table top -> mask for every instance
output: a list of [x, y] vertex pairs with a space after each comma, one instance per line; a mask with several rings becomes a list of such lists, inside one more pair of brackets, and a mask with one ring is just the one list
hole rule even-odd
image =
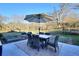
[[50, 38], [51, 36], [51, 35], [39, 34], [39, 37], [44, 38]]

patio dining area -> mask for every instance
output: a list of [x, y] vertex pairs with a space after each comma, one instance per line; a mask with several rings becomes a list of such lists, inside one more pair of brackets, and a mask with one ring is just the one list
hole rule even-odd
[[2, 48], [3, 48], [2, 55], [3, 56], [79, 56], [79, 51], [78, 53], [79, 49], [79, 46], [72, 45], [59, 42], [58, 41], [59, 48], [58, 52], [54, 52], [53, 48], [49, 47], [47, 48], [49, 49], [40, 49], [40, 51], [38, 51], [35, 49], [33, 49], [27, 46], [27, 40], [22, 40], [24, 41], [20, 41], [7, 44], [4, 44]]
[[1, 42], [2, 46], [2, 56], [73, 56], [71, 55], [79, 56], [79, 51], [78, 53], [79, 49], [79, 46], [74, 45], [70, 45], [72, 44], [72, 38], [70, 37], [67, 38], [61, 35], [57, 32], [53, 33], [55, 32], [52, 32], [48, 31], [50, 32], [45, 32], [41, 31], [40, 24], [38, 28], [37, 27], [38, 32], [34, 33], [32, 32], [34, 31], [21, 32], [13, 31], [2, 33], [0, 33], [4, 35], [2, 36], [6, 39], [3, 40], [2, 38], [3, 42]]
[[[55, 53], [54, 56], [58, 50], [56, 49], [58, 47], [58, 44], [54, 44], [59, 42], [57, 42], [58, 40], [57, 41], [54, 41], [54, 42], [53, 41], [50, 41], [51, 39], [50, 38], [52, 38], [54, 40], [55, 39], [55, 36], [53, 38], [52, 35], [50, 35], [50, 33], [43, 33], [43, 32], [39, 32], [40, 33], [34, 34], [32, 32], [29, 32], [25, 34], [21, 34], [19, 33], [19, 35], [17, 34], [17, 36], [15, 36], [15, 34], [14, 33], [11, 35], [10, 33], [7, 33], [7, 36], [5, 36], [6, 41], [4, 43], [2, 43], [2, 40], [0, 44], [2, 45], [2, 55], [4, 53], [5, 54], [5, 52], [3, 52], [4, 49], [7, 49], [3, 47], [7, 45], [12, 45], [12, 46], [16, 46], [20, 50], [21, 49], [22, 51], [25, 51], [27, 53], [28, 52], [28, 54], [36, 56], [38, 54], [39, 57], [41, 55], [41, 56], [46, 54], [46, 55], [53, 55], [51, 51], [53, 47], [53, 51]], [[13, 38], [13, 37], [17, 37], [17, 41], [16, 38]], [[21, 36], [22, 35], [22, 37], [18, 37], [18, 36]], [[9, 49], [9, 46], [6, 47]], [[49, 44], [49, 42], [53, 42]], [[12, 50], [13, 50], [13, 47], [12, 47]], [[10, 39], [13, 38], [12, 40]], [[23, 49], [21, 49], [22, 47]], [[43, 54], [42, 52], [44, 52]], [[24, 37], [24, 40], [23, 37]], [[12, 37], [10, 38], [10, 37]], [[25, 38], [25, 37], [27, 37]], [[23, 44], [21, 45], [21, 44]], [[15, 48], [17, 50], [17, 49]], [[50, 48], [50, 50], [49, 49]], [[10, 35], [9, 34], [10, 34]], [[14, 35], [13, 35], [14, 34]], [[15, 41], [16, 40], [16, 41]], [[47, 51], [47, 52], [46, 52]], [[18, 52], [19, 53], [19, 52]]]
[[[60, 36], [57, 38], [57, 35], [53, 35], [45, 33], [40, 33], [36, 34], [30, 33], [31, 35], [31, 37], [29, 37], [30, 36], [28, 31], [28, 35], [27, 33], [28, 37], [27, 39], [26, 37], [26, 39], [13, 42], [5, 44], [2, 44], [2, 56], [79, 56], [79, 51], [78, 53], [79, 49], [79, 46], [73, 45], [68, 44], [60, 42], [57, 40], [56, 42], [56, 38], [57, 39], [61, 39], [61, 36]], [[56, 44], [54, 44], [55, 41]], [[56, 52], [55, 50], [56, 47]], [[31, 41], [32, 40], [34, 41]]]
[[29, 47], [37, 49], [38, 52], [40, 49], [40, 48], [43, 49], [48, 48], [46, 47], [50, 46], [54, 47], [54, 51], [57, 52], [58, 46], [58, 40], [59, 36], [57, 34], [54, 39], [52, 36], [52, 34], [51, 36], [49, 32], [48, 34], [46, 33], [33, 34], [31, 32], [26, 35], [28, 35], [27, 46], [29, 46]]

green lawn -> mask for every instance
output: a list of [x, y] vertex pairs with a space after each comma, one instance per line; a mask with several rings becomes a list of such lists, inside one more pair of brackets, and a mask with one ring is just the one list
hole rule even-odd
[[[49, 32], [53, 34], [59, 34], [65, 37], [71, 37], [72, 38], [72, 42], [74, 45], [79, 45], [79, 35], [70, 35], [70, 34], [63, 34], [63, 33], [61, 34], [61, 30], [59, 30], [57, 31], [54, 29], [53, 31]], [[8, 36], [9, 38], [10, 36], [16, 36], [22, 34], [18, 32], [18, 33], [14, 32], [13, 33], [4, 33], [4, 36]], [[40, 31], [33, 31], [33, 33], [36, 33]], [[46, 32], [46, 31], [43, 31], [43, 32]], [[55, 31], [54, 31], [55, 30]], [[53, 33], [54, 32], [54, 33]]]
[[71, 37], [72, 39], [72, 43], [75, 45], [79, 45], [79, 35], [75, 35], [65, 34], [61, 34], [65, 37]]
[[[68, 38], [70, 37], [72, 40], [72, 44], [74, 45], [78, 45], [79, 47], [79, 35], [76, 35], [72, 34], [74, 35], [69, 34], [65, 34], [61, 32], [63, 31], [54, 31], [53, 33], [53, 31], [50, 33], [60, 34], [60, 35], [65, 37]], [[59, 40], [62, 42], [63, 42], [61, 39]]]

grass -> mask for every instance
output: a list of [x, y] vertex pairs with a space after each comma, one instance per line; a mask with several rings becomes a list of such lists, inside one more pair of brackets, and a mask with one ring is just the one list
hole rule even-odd
[[72, 44], [77, 45], [79, 45], [79, 35], [76, 35], [72, 34], [74, 35], [66, 34], [62, 34], [62, 36], [67, 37], [71, 37], [72, 41]]
[[[74, 45], [78, 45], [79, 47], [79, 35], [71, 34], [65, 34], [61, 32], [63, 31], [58, 31], [60, 30], [56, 31], [52, 31], [51, 33], [60, 34], [62, 36], [63, 36], [67, 38], [71, 38], [72, 40], [72, 44]], [[62, 42], [63, 42], [61, 39], [59, 40]], [[64, 39], [64, 41], [65, 41], [65, 40]]]
[[[53, 29], [53, 31], [52, 29], [50, 33], [51, 33], [55, 34], [53, 33], [54, 31], [56, 35], [58, 32], [60, 34], [65, 37], [71, 37], [73, 41], [74, 46], [75, 45], [79, 45], [79, 35], [76, 35], [64, 34], [63, 33], [61, 34], [61, 29]], [[4, 33], [4, 36], [9, 36], [20, 35], [19, 31], [18, 33], [13, 32], [15, 33]], [[32, 30], [31, 32], [34, 34], [38, 33], [39, 31], [39, 30]], [[41, 32], [50, 32], [46, 30], [42, 31], [40, 29], [40, 33]]]
[[66, 37], [71, 37], [77, 39], [79, 39], [79, 35], [63, 35]]
[[71, 34], [67, 34], [59, 32], [57, 33], [60, 34], [62, 36], [66, 37], [67, 38], [71, 38], [72, 40], [72, 44], [74, 45], [78, 45], [79, 47], [79, 35]]

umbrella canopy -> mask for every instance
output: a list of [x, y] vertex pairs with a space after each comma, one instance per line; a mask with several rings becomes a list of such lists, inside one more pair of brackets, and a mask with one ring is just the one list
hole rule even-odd
[[[39, 27], [38, 26], [39, 33], [40, 31], [41, 26], [40, 26], [42, 23], [46, 23], [47, 22], [52, 21], [51, 17], [45, 14], [33, 14], [31, 15], [26, 15], [24, 19], [25, 20], [30, 21], [28, 22], [32, 22], [39, 23]], [[40, 23], [41, 23], [41, 24], [40, 25]]]
[[51, 17], [50, 19], [46, 14], [34, 14], [30, 15], [26, 15], [24, 19], [25, 20], [29, 21], [30, 22], [42, 23], [50, 21], [52, 21]]

